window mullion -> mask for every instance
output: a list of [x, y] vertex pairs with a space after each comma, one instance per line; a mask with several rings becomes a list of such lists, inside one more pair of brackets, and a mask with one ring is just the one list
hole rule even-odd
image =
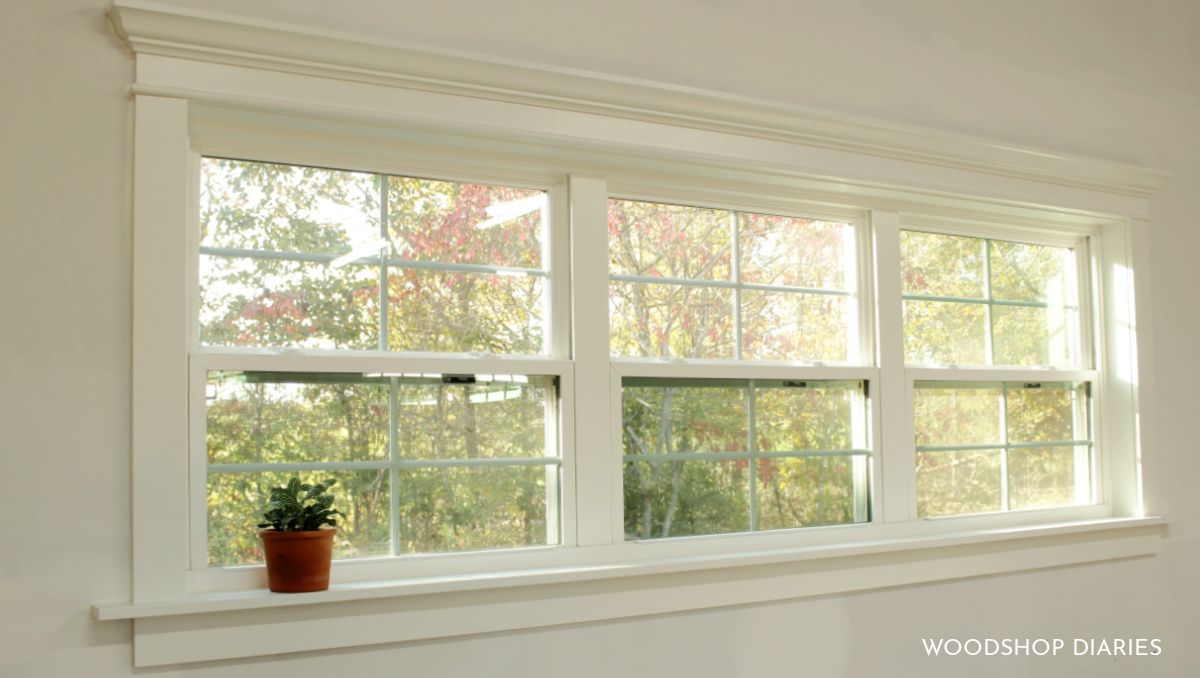
[[985, 308], [987, 327], [987, 332], [985, 336], [985, 365], [996, 365], [994, 353], [994, 319], [992, 297], [991, 252], [991, 241], [986, 239], [983, 243], [984, 249], [984, 263], [985, 297], [987, 301]]
[[872, 449], [877, 453], [876, 473], [879, 490], [878, 505], [883, 522], [905, 522], [916, 518], [914, 424], [912, 384], [905, 367], [904, 328], [900, 233], [900, 221], [898, 213], [877, 211], [871, 214], [871, 227], [874, 233], [876, 322], [878, 357], [880, 372], [878, 388], [871, 392], [874, 418]]
[[758, 514], [757, 495], [757, 455], [756, 432], [756, 393], [754, 380], [750, 380], [747, 387], [748, 399], [747, 405], [748, 423], [748, 435], [747, 448], [749, 456], [748, 463], [749, 498], [750, 505], [749, 510], [749, 528], [751, 532], [757, 531], [757, 518]]
[[388, 331], [388, 308], [389, 304], [388, 285], [388, 253], [387, 244], [389, 240], [388, 224], [389, 220], [389, 189], [390, 183], [388, 175], [378, 175], [380, 202], [380, 269], [379, 276], [380, 284], [379, 299], [380, 327], [379, 340], [379, 349], [386, 352], [389, 348]]
[[388, 445], [389, 455], [389, 467], [390, 529], [393, 556], [404, 553], [401, 542], [399, 511], [399, 461], [398, 438], [399, 416], [398, 377], [391, 377], [389, 381], [389, 426]]
[[569, 180], [572, 282], [571, 289], [571, 306], [573, 310], [572, 346], [575, 363], [574, 384], [591, 384], [592, 388], [577, 388], [574, 395], [575, 419], [574, 453], [575, 457], [576, 537], [578, 546], [595, 546], [621, 542], [623, 533], [623, 496], [621, 482], [620, 437], [614, 434], [614, 417], [620, 418], [618, 379], [615, 410], [609, 391], [597, 386], [614, 382], [609, 363], [608, 214], [607, 184], [603, 180], [571, 176]]
[[1006, 381], [1002, 386], [1002, 391], [999, 412], [1001, 440], [1004, 446], [1000, 450], [1001, 457], [1000, 472], [1001, 510], [1009, 511], [1011, 506], [1009, 480], [1009, 461], [1010, 441], [1008, 431], [1008, 398], [1009, 386]]
[[739, 216], [738, 212], [732, 212], [730, 216], [730, 225], [732, 237], [732, 258], [731, 265], [733, 281], [736, 285], [733, 292], [733, 303], [735, 358], [741, 360], [743, 356], [742, 337], [742, 293], [740, 267], [740, 239]]

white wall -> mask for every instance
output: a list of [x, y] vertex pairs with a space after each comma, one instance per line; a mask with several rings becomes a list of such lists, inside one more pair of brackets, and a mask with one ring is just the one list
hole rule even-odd
[[[664, 675], [1200, 675], [1200, 492], [1191, 491], [1200, 470], [1194, 412], [1200, 403], [1200, 359], [1196, 354], [1200, 194], [1200, 4], [1189, 0], [1010, 0], [988, 4], [948, 0], [617, 0], [403, 1], [397, 0], [168, 0], [174, 4], [351, 31], [362, 34], [721, 90], [1155, 167], [1175, 174], [1171, 184], [1153, 201], [1152, 282], [1155, 315], [1150, 328], [1157, 363], [1156, 410], [1146, 415], [1162, 472], [1148, 509], [1172, 520], [1159, 557], [787, 603], [495, 636], [146, 671], [155, 675], [217, 677], [328, 671], [356, 675]], [[0, 561], [0, 676], [132, 676], [129, 622], [92, 622], [88, 606], [129, 596], [130, 104], [132, 61], [104, 23], [105, 0], [11, 0], [0, 6], [0, 253], [0, 443], [6, 527]], [[1160, 658], [925, 658], [921, 637], [1162, 638]]]

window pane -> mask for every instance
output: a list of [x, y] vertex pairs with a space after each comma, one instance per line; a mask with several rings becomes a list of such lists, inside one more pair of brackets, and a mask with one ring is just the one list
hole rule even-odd
[[1087, 448], [1059, 447], [1011, 450], [1009, 454], [1009, 485], [1011, 509], [1017, 509], [1071, 505], [1077, 503], [1076, 490], [1077, 465], [1080, 461], [1080, 453], [1086, 461]]
[[844, 296], [747, 290], [742, 292], [743, 358], [751, 360], [803, 360], [841, 362], [847, 361], [850, 299]]
[[247, 472], [209, 474], [207, 507], [208, 519], [208, 566], [213, 567], [264, 562], [257, 524], [261, 522], [264, 509], [269, 500], [271, 488], [284, 486], [290, 478], [298, 476], [303, 482], [312, 484], [332, 478], [337, 481], [331, 492], [335, 498], [333, 506], [347, 515], [343, 518], [336, 518], [338, 533], [335, 538], [334, 558], [360, 558], [387, 555], [391, 552], [389, 526], [389, 482], [387, 469], [356, 471]]
[[[306, 382], [301, 378], [278, 377], [262, 373], [231, 373], [209, 372], [206, 442], [208, 464], [245, 464], [385, 460], [388, 455], [388, 387], [375, 383], [336, 383]], [[318, 378], [328, 375], [310, 375]]]
[[[1069, 443], [1090, 440], [1088, 384], [1018, 382], [977, 385], [949, 382], [918, 382], [915, 387], [918, 506], [921, 517], [1080, 504], [1091, 502], [1091, 446]], [[989, 449], [968, 449], [975, 446]]]
[[611, 351], [613, 355], [623, 356], [731, 359], [735, 357], [733, 334], [733, 291], [729, 289], [610, 281], [610, 298]]
[[627, 539], [645, 539], [678, 536], [740, 532], [749, 530], [748, 459], [720, 459], [722, 460], [627, 461], [624, 466], [625, 528]]
[[401, 459], [458, 459], [535, 457], [556, 456], [557, 452], [546, 448], [546, 429], [548, 388], [514, 381], [490, 381], [467, 385], [398, 383], [398, 448]]
[[992, 298], [1017, 301], [1048, 302], [1061, 305], [1075, 305], [1074, 294], [1073, 269], [1070, 249], [1001, 241], [989, 241], [991, 270]]
[[389, 231], [395, 247], [394, 256], [417, 261], [489, 265], [537, 269], [544, 268], [542, 255], [543, 237], [543, 209], [546, 204], [545, 192], [393, 176], [389, 178]]
[[1003, 391], [999, 388], [948, 388], [942, 389], [917, 387], [914, 391], [916, 445], [921, 446], [935, 446], [997, 444], [1004, 442], [1002, 424]]
[[952, 297], [982, 298], [986, 296], [984, 249], [986, 241], [981, 239], [901, 230], [902, 274], [903, 294], [911, 294]]
[[[624, 377], [623, 388], [625, 522], [627, 539], [644, 539], [832, 524], [868, 520], [868, 454], [851, 452], [853, 447], [865, 447], [866, 434], [863, 383], [855, 381], [806, 381]], [[811, 454], [818, 451], [835, 451], [847, 454]]]
[[957, 364], [986, 364], [987, 312], [986, 306], [982, 304], [913, 300], [904, 300], [903, 305], [905, 332], [906, 363], [913, 364], [952, 363]]
[[201, 246], [285, 252], [340, 255], [349, 252], [355, 243], [379, 234], [379, 192], [377, 178], [372, 174], [267, 163], [204, 158], [201, 167], [200, 214]]
[[393, 268], [389, 270], [389, 308], [388, 340], [390, 349], [400, 351], [472, 352], [544, 354], [543, 340], [546, 279], [538, 276], [483, 274]]
[[1002, 365], [1038, 365], [1069, 366], [1079, 364], [1074, 356], [1076, 343], [1075, 330], [1078, 324], [1076, 311], [1059, 307], [1041, 308], [996, 305], [992, 308], [995, 363]]
[[778, 388], [756, 387], [755, 393], [756, 437], [758, 452], [775, 452], [854, 449], [853, 412], [858, 390], [844, 387], [782, 387]]
[[739, 213], [740, 225], [741, 278], [743, 282], [762, 284], [828, 289], [849, 289], [853, 282], [847, 280], [847, 265], [852, 262], [853, 227], [848, 224], [768, 215]]
[[688, 279], [731, 281], [732, 231], [732, 212], [683, 206], [621, 200], [609, 200], [609, 252], [611, 273]]
[[378, 347], [379, 321], [379, 268], [370, 266], [334, 268], [324, 263], [200, 255], [200, 331], [202, 344], [217, 346], [278, 346], [308, 348], [374, 349]]
[[[759, 458], [757, 465], [757, 528], [761, 530], [856, 523], [855, 456], [839, 455], [792, 458]], [[865, 474], [865, 457], [857, 457], [863, 466], [860, 472]]]
[[[406, 553], [450, 552], [538, 545], [557, 543], [557, 537], [547, 539], [547, 469], [539, 465], [529, 466], [507, 466], [405, 469], [400, 472], [399, 495], [401, 552]], [[548, 474], [557, 479], [557, 466]]]
[[[558, 516], [560, 450], [549, 434], [556, 398], [555, 378], [535, 375], [471, 375], [476, 383], [443, 383], [443, 375], [270, 372], [209, 372], [207, 419], [210, 545], [212, 563], [248, 562], [261, 557], [254, 540], [239, 531], [259, 520], [272, 484], [298, 474], [303, 479], [337, 477], [336, 506], [348, 514], [346, 538], [339, 536], [339, 558], [391, 554], [389, 525], [398, 519], [403, 552], [417, 553], [558, 543], [558, 520], [547, 522], [547, 510]], [[387, 480], [398, 472], [399, 513], [393, 516]]]
[[742, 452], [748, 450], [748, 425], [747, 392], [746, 388], [683, 388], [672, 386], [644, 386], [623, 388], [623, 429], [624, 451], [626, 455], [670, 454], [680, 452]]
[[1080, 430], [1076, 430], [1077, 422], [1083, 423], [1085, 414], [1082, 410], [1086, 405], [1086, 395], [1083, 388], [1012, 388], [1008, 391], [1007, 406], [1009, 441], [1015, 443], [1086, 440], [1089, 436], [1085, 426], [1080, 426]]
[[1002, 507], [1001, 480], [1001, 465], [1002, 453], [1000, 450], [917, 452], [917, 497], [918, 517], [929, 517], [999, 511]]

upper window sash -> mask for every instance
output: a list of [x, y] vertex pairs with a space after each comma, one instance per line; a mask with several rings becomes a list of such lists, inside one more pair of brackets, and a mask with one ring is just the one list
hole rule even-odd
[[272, 163], [205, 158], [201, 161], [199, 330], [201, 345], [544, 355], [553, 354], [550, 210], [548, 192]]

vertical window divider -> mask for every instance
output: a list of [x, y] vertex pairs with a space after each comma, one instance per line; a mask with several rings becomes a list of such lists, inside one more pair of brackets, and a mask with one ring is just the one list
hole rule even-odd
[[[1008, 431], [1008, 422], [1007, 411], [1009, 386], [1006, 381], [1002, 385], [1002, 392], [1000, 406], [1000, 426], [1003, 446], [1000, 450], [1001, 454], [1000, 473], [1001, 511], [1009, 511], [1011, 507], [1009, 481], [1009, 461], [1010, 441]], [[989, 298], [990, 296], [990, 281], [989, 283]]]
[[756, 393], [755, 382], [752, 378], [748, 383], [748, 399], [747, 403], [748, 425], [748, 451], [749, 455], [748, 474], [750, 510], [749, 515], [749, 528], [751, 532], [757, 531], [757, 516], [758, 512], [757, 499], [757, 462], [756, 425]]
[[873, 432], [874, 448], [878, 453], [877, 463], [881, 480], [876, 503], [882, 523], [905, 522], [916, 519], [916, 465], [912, 381], [907, 375], [905, 360], [900, 231], [900, 216], [897, 212], [873, 211], [870, 219], [874, 242], [877, 357], [879, 368], [879, 383], [873, 399], [879, 419]]
[[388, 308], [389, 304], [388, 283], [388, 251], [387, 244], [389, 240], [388, 224], [389, 218], [389, 191], [390, 183], [388, 175], [380, 174], [378, 178], [380, 189], [380, 234], [381, 242], [379, 254], [380, 258], [380, 289], [379, 294], [380, 316], [380, 323], [379, 350], [384, 351], [389, 350], [388, 328]]
[[742, 337], [742, 281], [740, 271], [740, 217], [738, 212], [731, 212], [730, 219], [732, 238], [732, 256], [731, 267], [733, 280], [736, 284], [733, 291], [734, 340], [735, 346], [735, 359], [741, 360], [743, 356]]
[[399, 465], [398, 432], [399, 420], [398, 377], [391, 377], [389, 381], [389, 427], [388, 438], [390, 498], [390, 518], [391, 522], [390, 531], [392, 546], [391, 551], [394, 556], [400, 555], [404, 552], [401, 546], [399, 507], [400, 507], [399, 486]]
[[[573, 446], [575, 456], [576, 538], [578, 546], [593, 546], [619, 543], [623, 538], [623, 495], [621, 483], [621, 438], [613, 431], [621, 415], [619, 396], [619, 377], [612, 372], [609, 347], [608, 197], [606, 180], [572, 175], [568, 180], [570, 211], [570, 253], [572, 273], [571, 302], [573, 324], [571, 340], [576, 384], [589, 384], [593, 387], [577, 389], [574, 397], [575, 421]], [[616, 383], [616, 398], [599, 385]]]
[[992, 291], [991, 258], [991, 240], [983, 239], [984, 251], [984, 265], [985, 297], [986, 301], [985, 310], [987, 321], [987, 332], [985, 338], [985, 365], [995, 365], [994, 346], [994, 321]]

